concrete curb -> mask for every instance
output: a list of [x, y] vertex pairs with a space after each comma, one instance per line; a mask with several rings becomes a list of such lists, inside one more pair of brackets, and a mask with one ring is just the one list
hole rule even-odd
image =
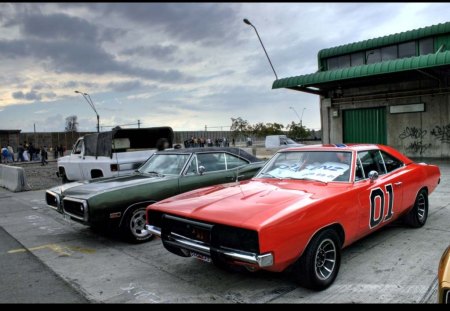
[[19, 192], [29, 190], [31, 190], [31, 188], [28, 184], [25, 173], [24, 168], [5, 165], [0, 165], [0, 186], [9, 190], [13, 192]]

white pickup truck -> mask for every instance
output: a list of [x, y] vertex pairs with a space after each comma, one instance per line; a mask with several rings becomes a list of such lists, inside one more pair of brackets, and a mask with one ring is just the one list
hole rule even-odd
[[72, 181], [88, 180], [103, 177], [114, 177], [131, 174], [155, 152], [157, 143], [160, 138], [166, 138], [171, 149], [174, 135], [171, 127], [158, 127], [156, 128], [128, 129], [118, 129], [106, 132], [90, 134], [80, 138], [76, 142], [70, 155], [58, 158], [58, 170], [57, 175], [62, 178], [64, 183]]
[[267, 149], [278, 149], [292, 147], [300, 147], [305, 145], [297, 143], [296, 142], [289, 138], [285, 135], [268, 135], [270, 136], [266, 136], [265, 143], [266, 150]]

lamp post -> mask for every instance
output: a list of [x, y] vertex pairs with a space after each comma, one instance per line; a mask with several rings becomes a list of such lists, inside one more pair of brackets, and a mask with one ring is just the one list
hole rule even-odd
[[301, 124], [301, 119], [297, 112], [294, 108], [295, 107], [290, 107], [288, 108], [292, 109], [297, 116]]
[[255, 26], [247, 19], [243, 19], [243, 22], [248, 25], [252, 27], [255, 31], [257, 35], [263, 49], [269, 62], [272, 69], [276, 78], [277, 81], [278, 79], [278, 77], [274, 68], [267, 52], [265, 48], [257, 30]]
[[88, 103], [94, 111], [96, 115], [97, 119], [97, 132], [100, 132], [100, 119], [99, 115], [91, 98], [89, 94], [87, 93], [81, 92], [77, 90], [75, 90], [75, 93], [81, 94], [83, 97]]
[[304, 107], [302, 111], [302, 114], [300, 120], [300, 125], [302, 128], [302, 120], [304, 112], [306, 109], [306, 107]]

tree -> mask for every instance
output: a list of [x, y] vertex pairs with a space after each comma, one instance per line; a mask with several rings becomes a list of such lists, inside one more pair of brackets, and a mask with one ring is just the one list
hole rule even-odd
[[300, 126], [300, 124], [293, 122], [292, 123], [287, 125], [286, 128], [287, 130], [288, 128], [288, 136], [296, 140], [299, 140], [307, 138], [310, 136], [310, 131], [305, 128], [304, 126]]
[[72, 115], [66, 118], [65, 132], [77, 132], [78, 130], [78, 126], [77, 117], [76, 115]]
[[237, 137], [241, 134], [243, 134], [245, 135], [252, 131], [252, 128], [248, 121], [243, 119], [240, 117], [236, 118], [231, 118], [232, 124], [230, 128], [230, 130], [232, 133], [232, 137], [236, 138]]

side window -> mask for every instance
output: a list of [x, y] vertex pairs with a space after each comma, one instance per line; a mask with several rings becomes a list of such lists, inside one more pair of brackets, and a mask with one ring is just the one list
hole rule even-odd
[[355, 177], [355, 181], [357, 181], [365, 179], [365, 177], [363, 169], [359, 156], [358, 157], [356, 163]]
[[383, 160], [380, 151], [376, 150], [368, 150], [370, 151], [366, 151], [358, 152], [358, 157], [361, 162], [362, 168], [364, 175], [365, 178], [367, 178], [369, 174], [370, 171], [377, 171], [379, 175], [382, 175], [386, 173], [386, 172]]
[[211, 172], [224, 170], [226, 169], [225, 160], [225, 154], [223, 153], [201, 153], [197, 155], [198, 166], [204, 166], [206, 172]]
[[73, 153], [76, 154], [81, 154], [83, 150], [84, 141], [82, 140], [80, 140], [76, 145], [73, 150]]
[[195, 154], [188, 166], [186, 171], [186, 175], [197, 175], [198, 173], [198, 164], [197, 157]]
[[248, 164], [248, 162], [235, 156], [225, 153], [225, 155], [227, 163], [227, 168], [228, 170], [231, 169]]
[[383, 157], [387, 172], [391, 172], [403, 166], [403, 162], [393, 157], [387, 153], [382, 151], [381, 150], [382, 157]]

